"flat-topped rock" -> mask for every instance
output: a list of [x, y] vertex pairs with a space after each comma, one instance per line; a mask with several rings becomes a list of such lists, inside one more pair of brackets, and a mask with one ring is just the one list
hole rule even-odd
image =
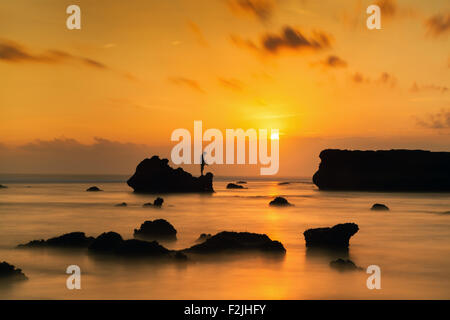
[[285, 253], [286, 250], [280, 242], [272, 240], [266, 235], [246, 232], [233, 232], [223, 231], [207, 239], [202, 243], [193, 246], [181, 251], [188, 253], [208, 254], [219, 253], [230, 251], [235, 251], [239, 252], [246, 251], [258, 251], [268, 253]]
[[102, 191], [101, 189], [96, 186], [92, 186], [87, 189], [85, 190], [88, 192], [97, 192]]
[[139, 229], [134, 229], [134, 238], [141, 238], [153, 240], [161, 239], [174, 240], [176, 239], [177, 230], [167, 221], [163, 219], [159, 219], [152, 221], [146, 221], [141, 225]]
[[126, 182], [135, 192], [150, 193], [175, 193], [198, 192], [214, 192], [213, 187], [213, 173], [208, 173], [199, 177], [194, 177], [189, 173], [180, 168], [174, 169], [169, 166], [167, 159], [161, 159], [157, 156], [153, 156], [152, 158], [143, 160], [137, 167], [135, 174]]
[[450, 191], [450, 152], [434, 152], [418, 150], [390, 150], [368, 151], [357, 151], [329, 149], [321, 151], [320, 156], [321, 161], [318, 171], [313, 175], [313, 182], [322, 190], [350, 190], [373, 191]]
[[228, 183], [226, 187], [228, 189], [243, 189], [245, 188], [241, 185], [236, 184], [232, 183]]
[[15, 267], [15, 266], [4, 261], [0, 263], [0, 283], [3, 281], [21, 281], [26, 280], [28, 279], [22, 271], [21, 269]]
[[347, 223], [343, 224], [339, 224], [332, 227], [308, 229], [304, 233], [303, 232], [307, 247], [329, 247], [344, 248], [348, 248], [350, 239], [359, 229], [358, 225], [354, 223]]
[[21, 248], [31, 248], [46, 247], [81, 248], [86, 248], [94, 241], [94, 237], [86, 237], [85, 232], [73, 232], [45, 240], [33, 240], [25, 244], [19, 244], [18, 247]]

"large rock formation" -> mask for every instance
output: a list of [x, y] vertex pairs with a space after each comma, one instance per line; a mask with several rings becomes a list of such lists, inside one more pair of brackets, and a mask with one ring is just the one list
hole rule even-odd
[[190, 253], [207, 254], [216, 253], [220, 253], [228, 251], [235, 251], [239, 252], [244, 251], [259, 251], [271, 253], [285, 253], [286, 250], [280, 242], [272, 240], [265, 234], [260, 234], [244, 232], [231, 232], [223, 231], [209, 238], [207, 238], [205, 242], [195, 245], [187, 249], [183, 250], [183, 252]]
[[50, 247], [75, 248], [86, 248], [94, 241], [94, 237], [86, 237], [85, 232], [73, 232], [71, 233], [65, 234], [57, 237], [51, 238], [47, 240], [33, 240], [25, 244], [19, 244], [18, 246], [19, 248]]
[[205, 176], [195, 177], [181, 168], [174, 169], [169, 166], [167, 159], [161, 159], [157, 156], [153, 156], [152, 158], [143, 160], [137, 167], [135, 174], [126, 182], [135, 192], [152, 193], [190, 192], [214, 192], [213, 187], [213, 174], [208, 172]]
[[418, 150], [359, 151], [327, 149], [320, 153], [321, 162], [318, 170], [313, 177], [313, 182], [322, 190], [353, 190], [376, 191], [450, 191], [450, 152], [434, 152]]
[[339, 224], [332, 227], [309, 229], [304, 232], [304, 236], [307, 247], [323, 247], [334, 248], [332, 247], [341, 248], [348, 248], [350, 239], [359, 229], [358, 225], [354, 223], [347, 223], [343, 224]]
[[0, 281], [17, 281], [26, 280], [28, 279], [22, 271], [21, 269], [15, 267], [15, 266], [4, 261], [0, 263]]

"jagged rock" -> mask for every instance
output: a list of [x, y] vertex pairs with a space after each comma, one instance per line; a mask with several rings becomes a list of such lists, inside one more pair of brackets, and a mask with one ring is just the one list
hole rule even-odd
[[349, 245], [349, 241], [352, 236], [356, 234], [359, 229], [358, 225], [354, 223], [346, 223], [344, 224], [339, 224], [332, 227], [309, 229], [304, 232], [304, 236], [306, 243], [306, 247], [328, 247], [347, 248]]
[[8, 188], [8, 187], [0, 184], [0, 189], [4, 188]]
[[389, 209], [386, 205], [377, 203], [375, 204], [371, 207], [371, 210], [384, 211], [389, 211]]
[[320, 153], [321, 162], [318, 170], [313, 177], [313, 182], [322, 190], [352, 190], [375, 191], [450, 191], [450, 152], [434, 152], [418, 150], [355, 151], [326, 149]]
[[146, 203], [142, 206], [147, 207], [159, 207], [159, 209], [162, 205], [164, 201], [163, 198], [158, 197], [158, 198], [155, 199], [153, 203]]
[[177, 230], [167, 221], [163, 219], [159, 219], [152, 221], [145, 221], [142, 225], [141, 223], [140, 229], [134, 229], [134, 238], [142, 238], [154, 240], [159, 239], [175, 240], [176, 238]]
[[197, 242], [203, 242], [211, 238], [213, 236], [210, 234], [202, 233], [196, 241]]
[[285, 253], [286, 250], [280, 242], [271, 240], [266, 234], [260, 234], [244, 232], [231, 232], [223, 231], [213, 236], [202, 243], [193, 246], [187, 249], [183, 250], [183, 252], [190, 253], [206, 254], [219, 253], [230, 251], [258, 251], [270, 253]]
[[117, 207], [126, 207], [127, 205], [127, 203], [126, 202], [123, 202], [118, 204], [114, 205]]
[[343, 271], [354, 271], [361, 270], [363, 269], [359, 267], [354, 264], [355, 263], [348, 259], [343, 259], [339, 258], [339, 259], [330, 262], [330, 267], [334, 269], [342, 272]]
[[90, 192], [94, 192], [103, 191], [96, 186], [91, 186], [93, 187], [88, 187], [90, 188], [86, 189], [86, 191]]
[[4, 261], [0, 263], [0, 281], [19, 281], [26, 280], [28, 279], [21, 269], [15, 267], [15, 266]]
[[19, 244], [18, 247], [21, 248], [49, 247], [55, 247], [78, 248], [86, 248], [94, 241], [94, 237], [86, 237], [85, 232], [71, 232], [73, 233], [68, 233], [57, 237], [51, 238], [47, 240], [33, 240], [25, 244]]
[[137, 167], [135, 174], [126, 183], [137, 192], [150, 193], [197, 192], [214, 192], [213, 187], [213, 174], [208, 172], [205, 176], [195, 177], [181, 168], [174, 169], [169, 166], [167, 159], [161, 159], [157, 156], [153, 156], [152, 158], [143, 160]]
[[232, 183], [228, 183], [230, 184], [227, 184], [226, 188], [229, 189], [244, 189], [244, 187], [240, 185]]
[[271, 206], [291, 206], [291, 205], [285, 198], [281, 197], [277, 197], [268, 204]]
[[89, 245], [88, 249], [92, 252], [115, 252], [120, 247], [123, 245], [124, 241], [121, 235], [115, 232], [110, 231], [110, 232], [103, 233], [99, 236]]

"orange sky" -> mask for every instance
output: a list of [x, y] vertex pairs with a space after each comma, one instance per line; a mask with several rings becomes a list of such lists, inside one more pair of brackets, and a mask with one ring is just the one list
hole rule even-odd
[[[450, 2], [446, 0], [382, 1], [382, 30], [368, 30], [365, 23], [367, 6], [378, 1], [347, 0], [221, 0], [121, 1], [117, 0], [73, 1], [50, 0], [30, 1], [16, 0], [0, 2], [0, 145], [12, 148], [29, 144], [37, 139], [50, 143], [56, 138], [65, 141], [71, 138], [84, 145], [95, 144], [95, 137], [118, 143], [144, 144], [150, 146], [171, 146], [170, 134], [176, 128], [192, 129], [194, 120], [202, 120], [205, 128], [280, 128], [281, 149], [292, 158], [299, 139], [340, 140], [339, 146], [364, 148], [364, 144], [352, 145], [354, 139], [370, 139], [373, 143], [367, 146], [380, 148], [401, 147], [450, 149]], [[78, 3], [82, 13], [82, 30], [66, 29], [66, 6]], [[289, 33], [306, 42], [296, 45], [286, 37]], [[285, 174], [296, 175], [290, 164]], [[324, 147], [334, 147], [333, 142], [319, 144]], [[305, 153], [316, 150], [308, 146]]]

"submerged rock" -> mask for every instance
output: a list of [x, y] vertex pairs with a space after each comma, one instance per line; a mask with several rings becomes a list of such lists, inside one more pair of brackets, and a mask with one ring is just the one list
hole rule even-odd
[[281, 197], [277, 197], [268, 204], [271, 206], [291, 206], [291, 205], [285, 198]]
[[196, 241], [197, 242], [203, 242], [207, 240], [213, 236], [210, 234], [202, 233]]
[[86, 191], [90, 192], [94, 192], [103, 191], [96, 186], [91, 186], [93, 187], [88, 187], [90, 188], [86, 189]]
[[279, 182], [278, 185], [286, 185], [290, 184], [290, 182]]
[[390, 210], [386, 205], [377, 203], [375, 204], [371, 207], [371, 210], [384, 211], [388, 211]]
[[247, 182], [242, 180], [235, 182], [238, 184], [247, 184]]
[[0, 189], [4, 188], [8, 188], [8, 187], [0, 184]]
[[127, 203], [126, 202], [123, 202], [118, 204], [114, 205], [117, 207], [126, 207], [127, 205]]
[[176, 238], [177, 230], [167, 221], [163, 219], [159, 219], [152, 221], [146, 221], [141, 225], [139, 229], [134, 229], [134, 238], [142, 238], [154, 240], [159, 239], [175, 240]]
[[327, 149], [320, 153], [321, 162], [318, 170], [313, 177], [313, 182], [322, 190], [353, 190], [376, 191], [450, 191], [450, 152], [434, 152], [418, 150], [390, 150], [368, 151], [356, 151]]
[[147, 207], [159, 207], [159, 209], [162, 205], [164, 201], [163, 198], [158, 197], [158, 198], [155, 199], [153, 203], [146, 203], [142, 206]]
[[353, 271], [362, 270], [362, 268], [355, 265], [351, 260], [347, 259], [343, 259], [339, 258], [339, 259], [330, 262], [330, 267], [334, 269], [342, 272], [343, 271]]
[[94, 241], [94, 237], [86, 237], [85, 232], [71, 232], [73, 233], [68, 233], [57, 237], [51, 238], [47, 240], [33, 240], [25, 244], [19, 244], [18, 247], [21, 248], [47, 247], [54, 247], [77, 248], [86, 248]]
[[167, 159], [161, 159], [157, 156], [153, 156], [152, 158], [143, 160], [137, 167], [135, 174], [126, 182], [135, 192], [152, 193], [190, 192], [214, 192], [213, 187], [213, 177], [212, 173], [207, 173], [206, 175], [198, 177], [194, 177], [189, 173], [180, 168], [174, 169], [169, 166]]
[[349, 245], [349, 241], [352, 236], [357, 233], [359, 229], [358, 225], [354, 223], [346, 223], [344, 224], [339, 224], [332, 227], [309, 229], [304, 232], [304, 236], [306, 243], [306, 247], [328, 247], [347, 248]]
[[206, 254], [219, 253], [230, 251], [258, 251], [270, 253], [285, 253], [286, 250], [280, 242], [272, 240], [266, 235], [246, 232], [231, 232], [223, 231], [213, 236], [202, 243], [193, 246], [187, 249], [183, 250], [183, 252], [190, 253]]
[[0, 281], [19, 281], [26, 280], [28, 279], [21, 269], [15, 267], [15, 266], [4, 261], [0, 263]]
[[232, 183], [228, 183], [226, 187], [228, 189], [243, 189], [245, 188], [241, 185], [236, 184]]

